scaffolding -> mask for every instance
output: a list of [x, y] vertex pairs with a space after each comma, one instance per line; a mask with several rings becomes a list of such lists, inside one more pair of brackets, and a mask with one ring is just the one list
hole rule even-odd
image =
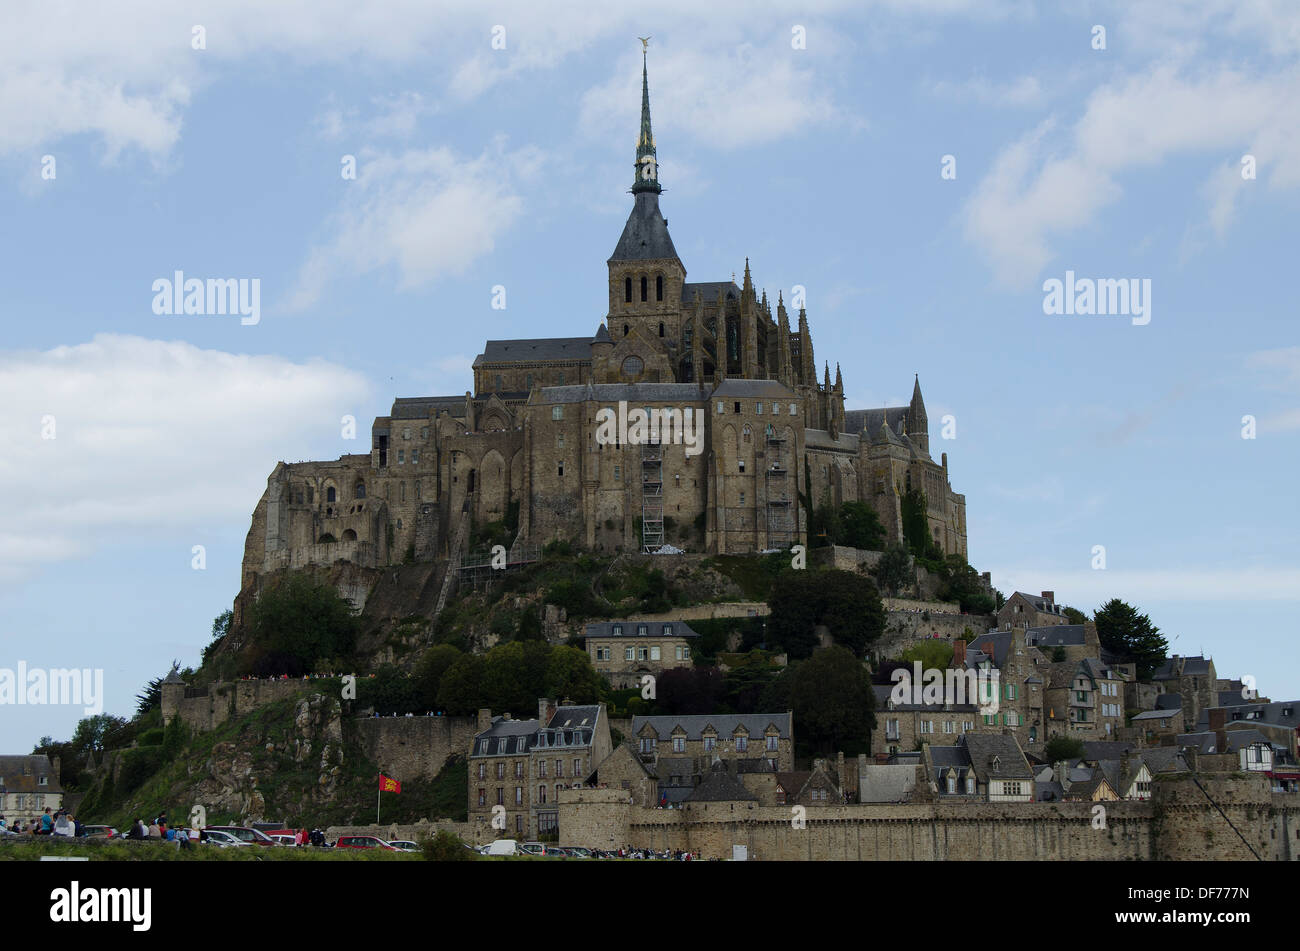
[[663, 505], [662, 447], [658, 441], [642, 444], [642, 473], [641, 477], [642, 499], [641, 527], [642, 531], [642, 551], [646, 553], [655, 553], [664, 545]]
[[772, 548], [787, 548], [793, 543], [794, 535], [791, 474], [786, 462], [787, 439], [769, 423], [766, 433], [768, 463], [765, 474], [767, 533], [767, 547]]

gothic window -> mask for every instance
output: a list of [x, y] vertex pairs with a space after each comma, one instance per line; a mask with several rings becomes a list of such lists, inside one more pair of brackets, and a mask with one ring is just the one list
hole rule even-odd
[[357, 535], [355, 530], [349, 528], [344, 531], [342, 535], [342, 541], [357, 541]]
[[640, 298], [642, 302], [646, 302], [648, 299], [648, 278], [643, 274], [640, 279]]
[[406, 495], [405, 482], [401, 482], [399, 485], [399, 491], [400, 501], [404, 502], [406, 499]]
[[744, 443], [749, 443], [751, 440], [751, 431], [749, 426], [745, 425], [743, 429], [743, 439]]
[[366, 497], [365, 486], [363, 482], [357, 482], [354, 488], [354, 499], [363, 499]]
[[625, 302], [630, 303], [632, 300], [632, 280], [630, 276], [625, 278], [624, 293], [625, 291]]
[[623, 326], [623, 335], [626, 337], [629, 333], [629, 325], [625, 323]]
[[327, 487], [326, 492], [326, 501], [332, 503], [336, 501], [336, 489], [333, 485]]
[[308, 486], [306, 490], [306, 498], [308, 504], [314, 504], [314, 487]]
[[662, 339], [665, 335], [665, 326], [663, 322], [659, 322], [658, 327], [658, 336]]
[[630, 379], [634, 379], [641, 374], [644, 368], [644, 364], [640, 357], [634, 355], [630, 355], [624, 359], [621, 369], [624, 376]]
[[[656, 275], [656, 301], [663, 301], [663, 279], [662, 275]], [[662, 337], [662, 328], [660, 334]]]

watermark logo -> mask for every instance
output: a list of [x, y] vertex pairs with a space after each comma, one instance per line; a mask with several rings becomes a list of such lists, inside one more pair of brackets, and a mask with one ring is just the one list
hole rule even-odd
[[81, 888], [79, 882], [74, 879], [68, 888], [58, 888], [51, 891], [50, 920], [57, 923], [115, 923], [128, 922], [135, 932], [150, 931], [152, 893], [150, 888]]
[[346, 700], [355, 700], [357, 695], [356, 692], [356, 677], [353, 673], [341, 677], [341, 699]]
[[1049, 315], [1111, 316], [1130, 316], [1134, 326], [1145, 326], [1151, 319], [1151, 278], [1108, 279], [1075, 278], [1075, 271], [1067, 270], [1064, 281], [1051, 277], [1041, 285], [1044, 292], [1043, 313]]
[[1256, 438], [1256, 419], [1254, 415], [1250, 414], [1242, 415], [1241, 439], [1246, 440], [1252, 440]]
[[954, 154], [946, 154], [941, 157], [941, 180], [957, 180], [956, 160]]
[[1098, 24], [1091, 27], [1091, 49], [1098, 51], [1103, 51], [1107, 49], [1107, 33], [1106, 28], [1102, 25]]
[[1091, 825], [1094, 830], [1104, 830], [1107, 828], [1106, 819], [1106, 809], [1104, 805], [1100, 804], [1095, 804], [1092, 808], [1092, 814]]
[[1106, 549], [1104, 545], [1093, 545], [1091, 551], [1092, 555], [1091, 566], [1092, 570], [1106, 570], [1107, 565], [1106, 556]]
[[687, 457], [702, 453], [702, 412], [691, 408], [635, 408], [629, 411], [627, 401], [619, 401], [617, 408], [603, 407], [597, 411], [595, 439], [598, 445], [642, 445], [647, 444], [684, 445]]
[[499, 544], [492, 547], [491, 552], [491, 570], [503, 570], [507, 568], [507, 551], [504, 546]]
[[792, 554], [791, 565], [792, 569], [797, 570], [805, 570], [807, 561], [806, 556], [807, 549], [805, 545], [797, 544], [790, 549]]
[[656, 680], [654, 675], [646, 674], [641, 677], [640, 683], [641, 691], [641, 698], [647, 700], [652, 700], [656, 699]]
[[795, 830], [801, 830], [806, 829], [807, 820], [806, 819], [806, 807], [802, 805], [796, 805], [791, 808], [791, 827]]
[[909, 704], [916, 705], [977, 705], [981, 714], [992, 715], [998, 713], [1000, 672], [995, 669], [991, 670], [924, 668], [922, 662], [916, 660], [911, 671], [903, 667], [894, 670], [891, 677], [894, 684], [890, 694], [890, 702], [897, 705]]
[[791, 31], [791, 49], [798, 51], [806, 51], [806, 41], [807, 32], [805, 26], [797, 24], [792, 26]]
[[495, 830], [506, 830], [506, 811], [503, 805], [498, 804], [492, 806], [491, 812], [492, 816], [491, 821], [491, 827]]
[[492, 285], [491, 292], [491, 301], [490, 305], [493, 310], [503, 310], [507, 309], [507, 295], [505, 286], [501, 284]]
[[19, 661], [16, 669], [0, 668], [0, 705], [81, 705], [86, 715], [97, 715], [103, 712], [103, 669], [59, 669], [28, 668], [26, 661]]
[[195, 315], [199, 316], [240, 315], [242, 325], [257, 325], [260, 321], [260, 278], [240, 278], [210, 279], [185, 278], [182, 271], [176, 271], [172, 279], [160, 278], [153, 281], [152, 288], [155, 295], [152, 302], [153, 313], [157, 315]]

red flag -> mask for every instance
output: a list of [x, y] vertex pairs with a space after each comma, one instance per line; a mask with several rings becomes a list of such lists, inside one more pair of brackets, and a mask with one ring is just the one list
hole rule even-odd
[[401, 790], [401, 782], [385, 776], [381, 773], [379, 779], [379, 788], [381, 792], [386, 791], [400, 794]]

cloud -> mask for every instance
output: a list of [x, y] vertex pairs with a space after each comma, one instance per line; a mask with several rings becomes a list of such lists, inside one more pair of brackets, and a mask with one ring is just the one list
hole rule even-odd
[[[1221, 168], [1223, 151], [1255, 154], [1261, 169], [1271, 169], [1270, 185], [1291, 189], [1300, 184], [1296, 151], [1300, 146], [1300, 72], [1295, 69], [1256, 78], [1226, 67], [1195, 77], [1184, 75], [1173, 65], [1164, 64], [1093, 91], [1079, 120], [1063, 135], [1057, 131], [1058, 119], [1050, 118], [1003, 150], [963, 210], [965, 237], [986, 257], [1000, 282], [1014, 286], [1032, 280], [1053, 256], [1049, 239], [1081, 228], [1124, 194], [1118, 179], [1127, 171], [1161, 164], [1184, 154], [1215, 153], [1214, 165]], [[1232, 205], [1216, 196], [1208, 213], [1215, 226], [1227, 227]]]
[[[323, 361], [296, 363], [282, 358], [204, 350], [187, 343], [101, 333], [86, 343], [40, 351], [0, 351], [0, 441], [7, 448], [0, 463], [0, 480], [13, 498], [21, 499], [0, 528], [0, 583], [20, 579], [37, 566], [87, 555], [121, 540], [152, 536], [177, 540], [179, 556], [188, 560], [190, 545], [202, 543], [202, 526], [247, 519], [277, 459], [306, 458], [324, 446], [355, 452], [358, 444], [340, 440], [342, 415], [357, 416], [361, 451], [367, 451], [365, 411], [371, 400], [368, 384], [360, 375]], [[43, 438], [51, 416], [54, 438]]]
[[396, 268], [399, 289], [421, 287], [443, 276], [463, 273], [476, 259], [494, 250], [496, 240], [516, 221], [525, 206], [515, 187], [519, 182], [534, 179], [543, 161], [543, 154], [532, 147], [506, 153], [499, 141], [475, 159], [461, 160], [447, 147], [399, 153], [363, 152], [358, 158], [358, 179], [349, 183], [341, 206], [326, 227], [334, 237], [312, 249], [301, 268], [287, 307], [291, 310], [304, 310], [316, 301], [331, 278], [338, 273], [361, 275], [383, 268]]
[[387, 96], [377, 96], [370, 99], [371, 113], [363, 119], [357, 106], [342, 105], [333, 93], [327, 100], [325, 107], [312, 122], [322, 137], [330, 141], [338, 141], [346, 137], [360, 137], [367, 141], [386, 138], [407, 139], [413, 135], [420, 120], [439, 111], [436, 105], [427, 101], [419, 92], [409, 90]]

